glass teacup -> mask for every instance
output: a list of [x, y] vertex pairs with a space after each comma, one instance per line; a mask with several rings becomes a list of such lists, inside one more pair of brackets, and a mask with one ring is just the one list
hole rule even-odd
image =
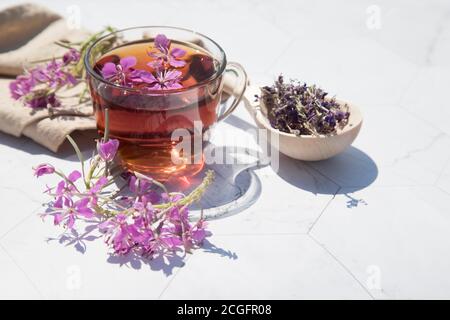
[[[197, 174], [204, 166], [203, 148], [208, 141], [208, 132], [214, 124], [228, 116], [240, 102], [246, 87], [247, 77], [243, 68], [238, 63], [227, 63], [225, 52], [218, 44], [209, 38], [196, 32], [184, 29], [171, 27], [137, 27], [114, 32], [98, 40], [88, 49], [85, 61], [88, 82], [92, 98], [99, 133], [103, 134], [107, 125], [110, 137], [120, 140], [119, 155], [123, 166], [129, 170], [146, 174], [163, 181], [173, 176], [188, 177]], [[145, 60], [146, 55], [161, 54], [153, 52], [149, 48], [155, 47], [155, 40], [158, 35], [163, 35], [170, 40], [170, 48], [159, 49], [164, 55], [165, 62], [174, 64], [183, 75], [175, 85], [164, 87], [164, 78], [159, 87], [131, 88], [102, 76], [102, 69], [106, 63], [115, 63], [120, 70], [127, 67], [120, 61], [128, 56], [137, 56], [137, 68], [148, 68], [139, 61]], [[223, 110], [221, 99], [224, 87], [224, 76], [228, 73], [237, 79], [237, 84], [231, 92], [235, 99]], [[180, 50], [185, 52], [181, 58]]]

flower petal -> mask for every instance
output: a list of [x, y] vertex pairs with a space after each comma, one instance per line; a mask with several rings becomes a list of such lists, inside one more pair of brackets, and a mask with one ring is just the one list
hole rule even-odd
[[154, 83], [149, 86], [149, 89], [155, 90], [159, 90], [163, 89], [159, 82], [156, 82]]
[[183, 88], [183, 86], [177, 82], [169, 82], [171, 83], [166, 83], [166, 88], [169, 89], [178, 89]]
[[139, 76], [142, 81], [146, 83], [151, 84], [158, 81], [153, 75], [152, 73], [146, 71], [142, 71]]
[[102, 139], [98, 142], [97, 149], [99, 155], [104, 161], [108, 162], [113, 160], [117, 152], [119, 145], [119, 141], [116, 139], [111, 139], [104, 143]]
[[155, 39], [155, 47], [162, 52], [167, 54], [170, 44], [170, 40], [163, 34], [158, 34]]
[[175, 70], [170, 70], [165, 74], [164, 81], [164, 82], [175, 81], [179, 81], [180, 78], [182, 74], [181, 71]]
[[88, 204], [90, 200], [87, 196], [86, 198], [83, 198], [75, 202], [75, 207], [77, 210], [80, 209], [87, 207]]
[[58, 214], [60, 213], [54, 215], [54, 225], [59, 225], [61, 222], [63, 217], [62, 214]]
[[186, 51], [180, 48], [175, 48], [171, 50], [170, 55], [175, 58], [179, 58], [183, 57], [186, 53]]
[[135, 66], [137, 62], [137, 61], [136, 57], [132, 56], [127, 56], [129, 57], [125, 57], [120, 60], [120, 64], [122, 67], [124, 71], [126, 71], [131, 68]]
[[178, 60], [172, 57], [170, 57], [169, 64], [173, 67], [177, 68], [182, 67], [186, 65], [186, 62], [182, 60]]
[[72, 229], [74, 225], [75, 221], [75, 217], [71, 214], [72, 215], [69, 215], [67, 222], [67, 227], [68, 229]]
[[106, 62], [101, 71], [103, 77], [107, 79], [109, 79], [115, 76], [117, 72], [116, 66], [114, 63], [110, 62], [107, 63]]
[[52, 166], [48, 164], [41, 164], [34, 168], [33, 167], [35, 176], [38, 177], [43, 176], [41, 175], [51, 174], [55, 172], [55, 168]]
[[75, 182], [76, 181], [81, 177], [81, 173], [77, 170], [74, 170], [68, 177], [68, 178], [71, 182]]
[[108, 180], [107, 178], [103, 176], [98, 180], [97, 181], [94, 185], [90, 190], [91, 193], [96, 193], [100, 191], [104, 186], [107, 182], [108, 184]]
[[147, 67], [148, 66], [153, 69], [158, 70], [162, 69], [164, 65], [163, 60], [164, 59], [159, 58], [157, 59], [152, 61], [148, 63], [147, 62]]
[[92, 218], [94, 214], [94, 212], [93, 210], [86, 207], [84, 208], [82, 208], [78, 210], [77, 211], [78, 214], [86, 218]]

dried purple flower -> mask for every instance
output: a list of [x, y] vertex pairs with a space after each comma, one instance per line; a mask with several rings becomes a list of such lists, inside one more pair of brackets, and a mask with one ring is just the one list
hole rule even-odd
[[268, 111], [268, 118], [272, 126], [281, 131], [298, 135], [305, 135], [334, 134], [337, 128], [340, 128], [346, 125], [349, 117], [348, 106], [339, 104], [334, 98], [327, 98], [328, 93], [315, 86], [308, 86], [297, 81], [292, 80], [286, 84], [281, 74], [272, 86], [268, 86], [261, 88], [262, 92], [261, 99]]

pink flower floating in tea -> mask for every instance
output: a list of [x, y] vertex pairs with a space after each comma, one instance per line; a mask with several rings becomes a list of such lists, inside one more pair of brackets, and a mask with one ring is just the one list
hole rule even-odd
[[117, 82], [120, 84], [125, 85], [133, 81], [133, 78], [139, 77], [140, 72], [132, 68], [137, 64], [137, 59], [132, 56], [121, 58], [119, 63], [117, 64], [111, 62], [105, 63], [101, 71], [103, 77], [110, 81]]
[[168, 64], [173, 67], [176, 68], [182, 67], [186, 65], [186, 61], [180, 60], [186, 53], [186, 51], [180, 48], [176, 48], [170, 49], [171, 42], [164, 34], [160, 34], [155, 37], [155, 47], [157, 50], [157, 52], [148, 52], [149, 56], [155, 59], [147, 64], [156, 70], [166, 69], [166, 65]]
[[[34, 168], [34, 176], [55, 175], [63, 179], [55, 186], [47, 188], [45, 192], [53, 198], [42, 217], [52, 216], [54, 225], [63, 225], [67, 230], [61, 237], [61, 241], [75, 237], [77, 241], [83, 241], [83, 237], [96, 239], [91, 233], [99, 232], [104, 235], [104, 241], [115, 255], [135, 254], [148, 258], [159, 256], [172, 255], [178, 251], [186, 253], [202, 245], [203, 240], [210, 235], [203, 217], [196, 222], [191, 222], [188, 208], [191, 203], [198, 201], [213, 179], [213, 172], [209, 170], [201, 184], [188, 195], [184, 195], [178, 192], [169, 192], [164, 185], [144, 175], [137, 173], [122, 172], [120, 168], [114, 165], [114, 160], [119, 144], [118, 140], [110, 139], [106, 136], [97, 143], [98, 154], [93, 156], [87, 168], [78, 147], [71, 137], [67, 138], [73, 144], [81, 163], [81, 171], [75, 170], [67, 175], [48, 164], [42, 164]], [[114, 183], [124, 184], [117, 188], [113, 187]], [[84, 232], [75, 231], [83, 226], [85, 227]]]
[[166, 71], [161, 71], [157, 72], [156, 77], [157, 78], [153, 77], [153, 81], [149, 82], [150, 86], [150, 89], [154, 89], [158, 90], [165, 89], [177, 89], [182, 88], [182, 86], [179, 82], [181, 78], [182, 73], [180, 71], [176, 70], [168, 70]]
[[138, 62], [135, 56], [128, 56], [121, 59], [118, 64], [112, 62], [108, 62], [104, 64], [101, 70], [102, 77], [107, 80], [123, 86], [133, 87], [137, 85], [142, 88], [141, 84], [146, 84], [146, 88], [153, 90], [166, 90], [183, 88], [181, 84], [182, 72], [175, 69], [185, 66], [186, 62], [179, 59], [185, 55], [186, 51], [180, 48], [176, 48], [170, 49], [171, 41], [164, 35], [160, 34], [155, 37], [154, 45], [157, 52], [148, 52], [148, 55], [155, 59], [147, 64], [150, 68], [154, 69], [154, 73], [144, 70], [134, 68]]

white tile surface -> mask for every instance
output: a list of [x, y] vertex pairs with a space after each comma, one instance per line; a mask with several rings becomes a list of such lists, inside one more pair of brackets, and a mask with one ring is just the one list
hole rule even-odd
[[21, 268], [8, 254], [0, 245], [0, 263], [1, 267], [0, 278], [1, 287], [0, 294], [0, 299], [38, 299], [42, 298], [42, 295], [34, 285], [30, 279], [26, 276]]
[[356, 187], [364, 187], [371, 183], [378, 185], [402, 186], [415, 185], [433, 185], [440, 175], [450, 156], [450, 136], [421, 118], [400, 107], [392, 106], [379, 106], [371, 108], [364, 108], [364, 133], [359, 136], [354, 143], [352, 148], [334, 158], [309, 164], [341, 186]]
[[[82, 227], [79, 236], [60, 243], [61, 228], [53, 227], [51, 219], [43, 223], [37, 216], [27, 220], [0, 240], [1, 245], [6, 248], [11, 256], [22, 269], [27, 276], [39, 289], [45, 298], [52, 299], [116, 299], [120, 298], [133, 299], [155, 299], [168, 284], [173, 276], [185, 263], [181, 258], [175, 258], [169, 263], [158, 259], [149, 264], [140, 260], [136, 260], [131, 257], [127, 259], [111, 258], [107, 253], [106, 247], [101, 238], [97, 240], [93, 239], [99, 234], [91, 233], [83, 234], [81, 238]], [[6, 284], [5, 291], [9, 287], [14, 287], [13, 281]]]
[[[191, 257], [186, 268], [182, 270], [164, 293], [161, 298], [166, 299], [298, 299], [306, 298], [337, 299], [366, 299], [370, 297], [366, 291], [350, 276], [346, 270], [308, 236], [295, 235], [273, 236], [260, 235], [233, 237], [218, 236], [214, 239], [216, 247], [225, 248], [230, 252], [221, 257], [219, 253], [204, 252], [200, 252]], [[278, 259], [270, 258], [274, 254]], [[246, 245], [242, 246], [243, 241]]]
[[378, 188], [374, 187], [350, 195], [356, 198], [363, 199], [365, 203], [349, 208], [347, 196], [336, 196], [310, 234], [335, 255], [367, 288], [376, 298], [402, 299], [447, 298], [450, 294], [450, 279], [446, 274], [450, 267], [450, 262], [447, 253], [450, 249], [449, 235], [450, 221], [450, 196], [434, 187], [392, 187]]
[[450, 103], [448, 100], [448, 90], [450, 83], [450, 67], [432, 67], [422, 68], [414, 78], [408, 90], [406, 91], [400, 104], [403, 108], [409, 111], [416, 116], [424, 120], [430, 125], [450, 135], [450, 124], [448, 120], [450, 116]]
[[442, 172], [442, 173], [437, 181], [436, 185], [449, 194], [450, 194], [450, 160], [449, 160], [446, 166]]
[[[47, 200], [41, 191], [52, 178], [37, 179], [31, 175], [31, 166], [49, 161], [65, 171], [77, 169], [76, 158], [68, 145], [57, 156], [27, 139], [15, 138], [0, 134], [0, 194], [2, 206], [0, 218], [0, 298], [339, 298], [450, 298], [450, 216], [450, 132], [448, 104], [450, 37], [450, 5], [447, 0], [415, 1], [288, 1], [239, 1], [144, 1], [130, 0], [127, 4], [134, 14], [123, 13], [123, 2], [106, 0], [92, 2], [67, 0], [38, 0], [66, 16], [79, 8], [82, 25], [93, 30], [110, 24], [120, 28], [139, 25], [172, 25], [191, 28], [211, 36], [223, 46], [229, 59], [243, 63], [255, 85], [269, 84], [279, 73], [321, 85], [330, 92], [359, 105], [364, 115], [363, 128], [353, 147], [333, 159], [306, 164], [282, 156], [278, 173], [271, 167], [249, 167], [256, 177], [254, 186], [259, 189], [247, 208], [234, 215], [211, 222], [212, 238], [205, 248], [184, 259], [176, 259], [170, 263], [109, 259], [102, 240], [77, 242], [69, 246], [45, 239], [61, 234], [49, 221], [43, 224], [37, 215], [39, 204]], [[241, 145], [255, 146], [244, 130], [255, 127], [243, 107], [216, 129]], [[214, 204], [220, 191], [230, 196], [245, 192], [246, 184], [230, 179], [226, 187], [216, 186], [206, 200]], [[92, 136], [77, 136], [87, 157], [92, 151]], [[245, 167], [217, 168], [225, 177]], [[371, 20], [378, 11], [380, 25], [374, 28]], [[17, 3], [12, 0], [2, 0], [0, 8]]]
[[0, 191], [2, 199], [2, 209], [0, 215], [0, 237], [1, 237], [17, 225], [18, 225], [25, 219], [34, 213], [41, 205], [40, 203], [32, 199], [24, 192], [18, 189], [8, 187], [0, 186]]

